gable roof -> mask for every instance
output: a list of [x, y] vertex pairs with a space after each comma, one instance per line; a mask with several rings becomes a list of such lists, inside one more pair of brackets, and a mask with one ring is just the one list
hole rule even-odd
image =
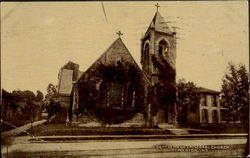
[[109, 63], [114, 62], [118, 58], [122, 58], [122, 60], [124, 60], [128, 62], [132, 62], [136, 67], [136, 69], [140, 72], [144, 79], [149, 85], [150, 83], [150, 82], [146, 76], [141, 70], [136, 62], [123, 42], [121, 38], [120, 37], [116, 39], [108, 48], [91, 66], [80, 76], [76, 82], [77, 82], [86, 74], [92, 69], [96, 67], [97, 67], [98, 63]]
[[145, 34], [147, 34], [150, 30], [152, 28], [156, 29], [154, 30], [156, 31], [166, 33], [171, 34], [173, 33], [169, 26], [167, 24], [164, 19], [159, 12], [160, 11], [157, 11], [148, 28]]

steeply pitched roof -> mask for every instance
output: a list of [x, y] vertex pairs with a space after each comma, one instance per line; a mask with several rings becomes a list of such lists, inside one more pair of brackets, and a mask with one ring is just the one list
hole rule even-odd
[[159, 12], [160, 11], [157, 11], [148, 28], [145, 34], [147, 34], [151, 28], [154, 28], [156, 32], [157, 31], [162, 32], [170, 34], [172, 34], [172, 32], [170, 28], [167, 24], [164, 19]]
[[122, 62], [128, 62], [134, 64], [141, 74], [147, 83], [150, 84], [150, 82], [143, 72], [141, 70], [136, 62], [133, 58], [129, 51], [126, 47], [121, 38], [119, 38], [115, 40], [108, 48], [93, 64], [83, 73], [81, 77], [79, 77], [77, 83], [85, 74], [89, 73], [90, 70], [96, 68], [99, 63], [108, 64], [114, 62], [116, 62], [117, 59], [122, 59]]
[[220, 94], [220, 92], [213, 90], [202, 87], [198, 87], [199, 91], [203, 93], [207, 93]]

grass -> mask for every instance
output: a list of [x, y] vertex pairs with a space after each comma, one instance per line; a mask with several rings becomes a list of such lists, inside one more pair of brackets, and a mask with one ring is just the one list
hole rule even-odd
[[225, 134], [241, 133], [248, 133], [248, 128], [235, 127], [225, 126], [219, 124], [216, 126], [204, 126], [189, 128], [188, 131], [190, 134], [223, 134], [227, 133]]
[[230, 134], [237, 133], [248, 133], [248, 129], [244, 128], [226, 128], [224, 129], [211, 129], [210, 128], [209, 133], [216, 134], [214, 133], [219, 134], [226, 133]]
[[[157, 128], [148, 128], [128, 127], [68, 127], [64, 124], [43, 124], [32, 128], [33, 129], [28, 130], [32, 135], [39, 136], [56, 136], [75, 135], [143, 135], [162, 134], [172, 134], [168, 131]], [[18, 135], [19, 136], [23, 136], [27, 134], [23, 132]]]
[[[57, 124], [45, 123], [32, 128], [32, 129], [27, 130], [33, 135], [38, 136], [56, 136], [77, 135], [128, 135], [155, 135], [168, 134], [173, 135], [168, 130], [164, 130], [159, 128], [152, 128], [140, 127], [142, 128], [134, 127], [71, 127], [67, 126], [64, 124]], [[248, 133], [248, 129], [240, 128], [191, 128], [187, 129], [190, 134], [211, 134], [230, 133]], [[23, 136], [27, 135], [27, 134], [23, 132], [18, 135], [19, 136]]]

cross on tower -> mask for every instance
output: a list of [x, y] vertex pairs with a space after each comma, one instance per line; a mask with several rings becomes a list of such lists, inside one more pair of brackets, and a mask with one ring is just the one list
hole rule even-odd
[[124, 34], [120, 32], [122, 31], [118, 31], [116, 34], [118, 35], [118, 37], [122, 36]]
[[154, 6], [156, 6], [158, 12], [158, 9], [160, 6], [158, 3]]

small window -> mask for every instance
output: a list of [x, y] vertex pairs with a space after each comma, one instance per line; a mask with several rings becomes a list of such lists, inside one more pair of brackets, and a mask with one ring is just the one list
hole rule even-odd
[[213, 101], [214, 99], [213, 106], [216, 107], [217, 105], [217, 98], [215, 94], [213, 97], [214, 98]]
[[206, 95], [204, 95], [205, 101], [205, 106], [208, 106], [208, 96]]
[[125, 108], [129, 109], [133, 109], [136, 105], [136, 93], [135, 89], [136, 85], [132, 84], [131, 85], [130, 84], [128, 88], [127, 86], [127, 92], [126, 99]]
[[118, 58], [116, 61], [116, 66], [121, 66], [122, 64], [121, 58]]
[[216, 107], [217, 103], [216, 105], [216, 96], [214, 95], [209, 96], [211, 97], [211, 106]]
[[206, 95], [202, 95], [201, 101], [201, 105], [204, 106], [206, 106]]

